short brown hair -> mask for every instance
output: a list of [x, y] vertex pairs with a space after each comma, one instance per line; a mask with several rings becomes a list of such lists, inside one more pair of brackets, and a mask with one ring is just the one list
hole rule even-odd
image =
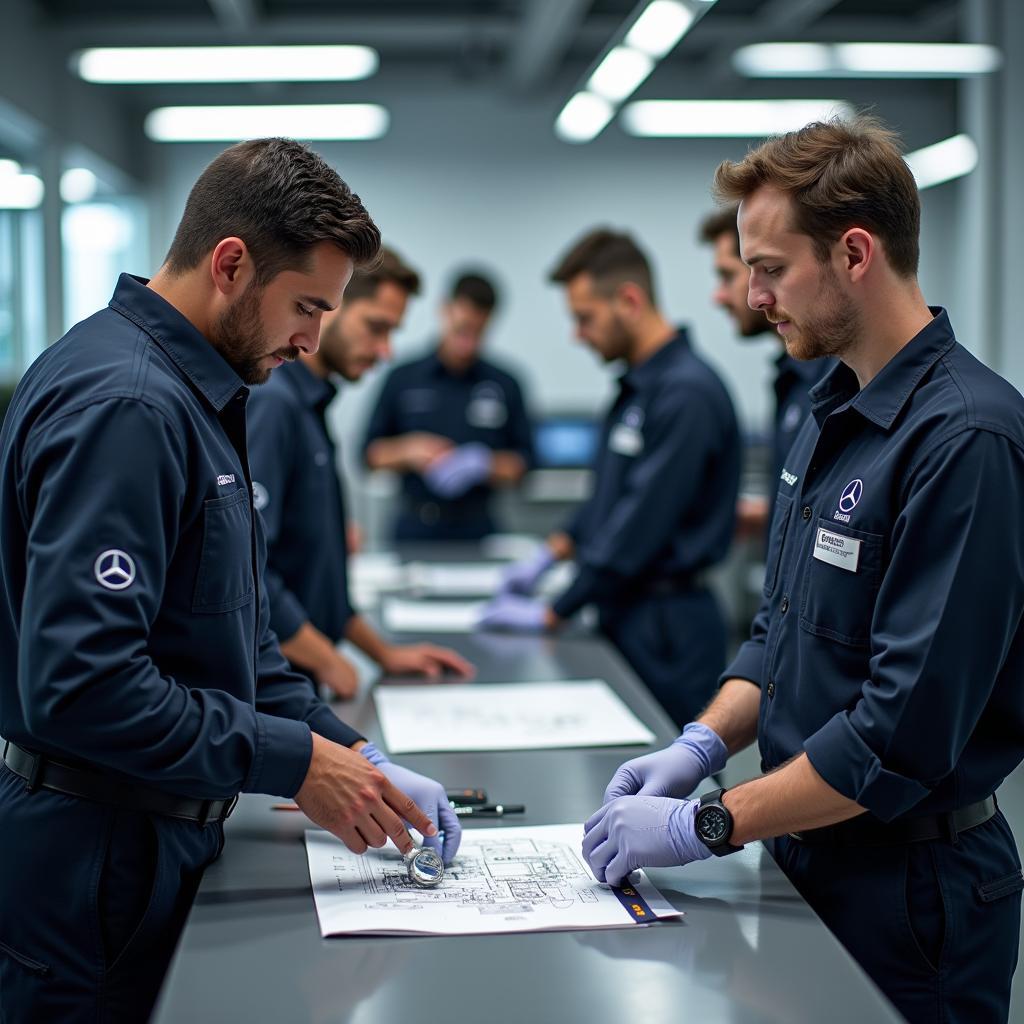
[[347, 254], [357, 267], [373, 265], [380, 250], [380, 232], [356, 194], [322, 158], [307, 147], [291, 139], [269, 138], [247, 141], [228, 148], [212, 161], [194, 184], [165, 262], [170, 272], [179, 274], [192, 269], [224, 238], [236, 236], [243, 240], [251, 253], [256, 270], [256, 284], [263, 286], [283, 270], [307, 267], [310, 250], [320, 242], [329, 241]]
[[421, 286], [420, 276], [414, 269], [407, 265], [393, 249], [381, 247], [379, 260], [368, 268], [356, 271], [345, 291], [345, 300], [350, 301], [374, 296], [382, 283], [393, 283], [410, 296], [419, 294]]
[[550, 273], [549, 278], [552, 282], [566, 284], [582, 273], [589, 274], [600, 291], [609, 296], [621, 284], [631, 282], [639, 286], [651, 302], [655, 302], [654, 278], [648, 259], [630, 235], [602, 227], [592, 230], [576, 242]]
[[449, 290], [448, 301], [465, 300], [483, 312], [492, 313], [498, 304], [498, 294], [496, 286], [487, 276], [478, 271], [463, 271], [452, 282]]
[[920, 200], [916, 182], [902, 155], [900, 137], [877, 118], [862, 114], [849, 121], [837, 119], [809, 124], [803, 128], [766, 141], [739, 162], [723, 161], [714, 175], [714, 192], [721, 201], [739, 202], [763, 186], [775, 187], [788, 194], [794, 203], [797, 230], [811, 238], [820, 261], [826, 261], [832, 244], [852, 227], [863, 227], [881, 239], [892, 269], [905, 278], [916, 274], [919, 258]]
[[714, 212], [705, 217], [700, 226], [699, 233], [699, 240], [706, 244], [714, 244], [722, 235], [730, 235], [734, 239], [737, 253], [739, 255], [739, 235], [737, 223], [738, 206], [733, 204]]

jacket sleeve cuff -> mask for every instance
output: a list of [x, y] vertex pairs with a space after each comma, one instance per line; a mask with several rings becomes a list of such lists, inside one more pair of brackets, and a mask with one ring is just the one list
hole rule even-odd
[[553, 610], [560, 619], [568, 619], [583, 607], [594, 599], [600, 589], [598, 574], [585, 566], [581, 566], [575, 579], [570, 586], [552, 605]]
[[304, 722], [256, 713], [257, 732], [255, 753], [248, 777], [243, 786], [243, 791], [290, 798], [298, 792], [306, 776], [312, 755], [312, 738], [309, 726]]
[[855, 728], [848, 713], [844, 711], [837, 714], [804, 742], [804, 749], [813, 767], [832, 788], [860, 805], [882, 821], [890, 821], [907, 811], [929, 794], [929, 789], [920, 782], [886, 769]]
[[365, 739], [363, 735], [339, 719], [327, 704], [321, 703], [307, 718], [308, 725], [313, 731], [327, 739], [344, 746], [349, 747], [357, 741]]
[[735, 678], [745, 679], [760, 688], [764, 664], [765, 650], [763, 643], [752, 641], [746, 641], [740, 648], [734, 660], [720, 677], [718, 685], [723, 685], [728, 679]]

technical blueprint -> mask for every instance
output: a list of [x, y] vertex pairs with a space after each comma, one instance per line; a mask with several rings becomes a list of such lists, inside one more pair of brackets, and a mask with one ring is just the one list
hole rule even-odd
[[630, 878], [631, 896], [626, 899], [594, 878], [581, 855], [582, 824], [502, 828], [475, 828], [464, 832], [459, 853], [438, 888], [420, 889], [409, 880], [403, 859], [392, 845], [357, 856], [330, 834], [317, 830], [306, 831], [306, 846], [315, 903], [322, 936], [346, 934], [442, 934], [451, 935], [625, 927], [651, 923], [660, 918], [680, 916], [639, 870]]

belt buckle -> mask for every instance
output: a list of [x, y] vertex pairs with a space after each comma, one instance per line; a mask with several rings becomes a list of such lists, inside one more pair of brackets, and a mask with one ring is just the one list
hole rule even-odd
[[231, 799], [227, 809], [221, 819], [222, 822], [231, 816], [238, 802], [240, 794], [236, 793]]
[[[220, 823], [227, 819], [233, 811], [240, 795], [236, 793], [230, 800], [207, 800], [203, 802], [197, 819], [198, 827], [203, 829], [212, 819]], [[215, 818], [211, 815], [211, 811], [214, 804], [227, 805], [227, 811], [218, 814]]]

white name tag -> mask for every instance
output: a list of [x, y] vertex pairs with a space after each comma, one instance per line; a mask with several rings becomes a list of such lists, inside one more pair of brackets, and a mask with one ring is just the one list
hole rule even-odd
[[855, 573], [858, 566], [861, 540], [850, 537], [830, 530], [826, 528], [818, 528], [813, 556], [816, 559]]
[[642, 433], [637, 429], [620, 423], [615, 426], [611, 432], [608, 445], [611, 451], [627, 456], [635, 456], [642, 452], [644, 446]]

